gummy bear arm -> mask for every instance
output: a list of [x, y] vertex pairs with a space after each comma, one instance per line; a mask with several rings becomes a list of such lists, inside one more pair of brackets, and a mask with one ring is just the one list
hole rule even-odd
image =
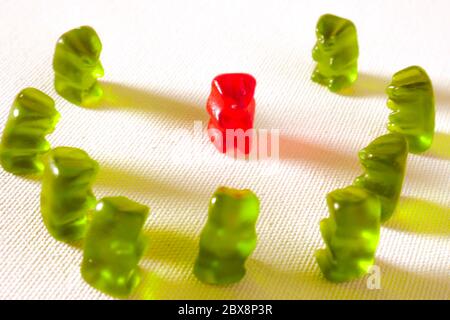
[[323, 58], [322, 51], [321, 51], [319, 46], [317, 45], [315, 45], [312, 51], [312, 57], [314, 61], [318, 62], [322, 60]]
[[349, 50], [345, 50], [341, 51], [330, 59], [330, 66], [337, 71], [338, 70], [344, 70], [350, 68], [352, 68], [357, 62], [357, 55], [352, 52], [351, 48], [347, 49]]
[[334, 234], [336, 230], [336, 225], [334, 221], [330, 218], [327, 218], [320, 221], [320, 229], [322, 237], [324, 241], [327, 246], [329, 245]]

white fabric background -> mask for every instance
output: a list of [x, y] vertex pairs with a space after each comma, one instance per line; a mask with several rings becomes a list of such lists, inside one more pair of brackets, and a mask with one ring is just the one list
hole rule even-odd
[[[150, 206], [152, 213], [146, 227], [151, 245], [141, 264], [144, 275], [142, 284], [131, 298], [154, 299], [202, 298], [247, 299], [398, 298], [449, 298], [450, 232], [450, 43], [450, 1], [281, 1], [277, 0], [233, 1], [120, 1], [104, 0], [50, 1], [0, 0], [0, 128], [4, 126], [11, 103], [21, 89], [28, 86], [39, 88], [53, 97], [62, 116], [55, 132], [49, 138], [53, 146], [65, 145], [83, 148], [102, 165], [94, 190], [98, 196], [124, 195]], [[384, 132], [388, 114], [384, 89], [393, 73], [412, 64], [422, 65], [433, 80], [437, 101], [436, 141], [430, 151], [421, 156], [410, 156], [402, 200], [397, 213], [383, 228], [377, 258], [382, 277], [380, 290], [367, 290], [365, 279], [341, 285], [329, 283], [322, 278], [314, 258], [314, 251], [323, 246], [319, 230], [319, 220], [327, 215], [325, 193], [350, 184], [360, 171], [356, 152]], [[40, 182], [14, 176], [0, 170], [0, 298], [75, 299], [109, 299], [83, 282], [79, 270], [82, 254], [80, 245], [69, 246], [51, 239], [42, 224], [39, 209]], [[281, 129], [279, 171], [268, 175], [264, 163], [237, 161], [220, 155], [203, 135], [186, 144], [175, 141], [173, 131], [181, 128], [192, 131], [194, 120], [207, 121], [205, 106], [213, 76], [226, 72], [248, 72], [256, 76], [256, 128]], [[191, 273], [197, 250], [198, 235], [205, 223], [209, 198], [218, 185], [252, 188], [260, 197], [262, 206], [258, 225], [259, 243], [248, 263], [248, 274], [241, 283], [227, 287], [215, 287], [200, 284]], [[84, 24], [94, 26], [104, 45], [101, 59], [106, 71], [103, 81], [107, 95], [107, 100], [94, 110], [76, 107], [56, 95], [53, 85], [52, 57], [56, 39], [65, 31]], [[360, 48], [360, 76], [352, 93], [346, 96], [333, 94], [309, 80], [314, 64], [310, 57], [315, 38], [314, 29], [318, 17], [325, 13], [332, 13], [352, 19], [358, 28]], [[185, 158], [175, 157], [179, 151]]]

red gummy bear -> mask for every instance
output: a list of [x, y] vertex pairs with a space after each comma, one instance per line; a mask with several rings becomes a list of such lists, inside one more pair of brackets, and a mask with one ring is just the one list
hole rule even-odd
[[213, 79], [211, 93], [207, 102], [207, 111], [211, 117], [208, 126], [208, 134], [212, 142], [220, 152], [225, 153], [231, 149], [248, 155], [251, 149], [255, 108], [254, 94], [256, 83], [255, 78], [249, 74], [241, 73], [233, 73], [229, 74], [221, 74]]

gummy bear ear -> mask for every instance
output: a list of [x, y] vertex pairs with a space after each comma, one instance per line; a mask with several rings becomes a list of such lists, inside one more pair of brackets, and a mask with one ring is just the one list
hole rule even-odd
[[335, 23], [337, 19], [337, 17], [330, 14], [325, 14], [320, 17], [317, 23], [316, 28], [316, 33], [318, 40], [320, 40], [322, 44], [326, 41], [328, 41], [335, 31]]
[[256, 81], [254, 77], [248, 74], [241, 73], [222, 74], [214, 78], [212, 86], [213, 86], [213, 90], [217, 90], [227, 104], [234, 108], [246, 108], [250, 103], [253, 99], [256, 85]]

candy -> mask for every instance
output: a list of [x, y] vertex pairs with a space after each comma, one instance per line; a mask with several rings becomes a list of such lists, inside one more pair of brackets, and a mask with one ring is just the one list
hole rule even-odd
[[71, 102], [78, 105], [91, 105], [98, 101], [102, 98], [103, 92], [96, 79], [104, 75], [104, 71], [101, 63], [99, 59], [102, 47], [101, 41], [94, 29], [88, 26], [82, 26], [82, 27], [70, 30], [61, 36], [56, 45], [53, 62], [53, 68], [55, 72], [55, 89], [62, 97]]
[[255, 248], [257, 239], [255, 227], [256, 221], [259, 214], [259, 201], [255, 194], [249, 190], [238, 190], [224, 187], [220, 187], [214, 194], [210, 202], [208, 220], [201, 234], [199, 248], [199, 253], [194, 268], [194, 274], [200, 281], [210, 284], [227, 284], [237, 282], [245, 275], [245, 261]]
[[435, 124], [435, 110], [433, 89], [431, 81], [425, 71], [421, 67], [415, 66], [411, 66], [394, 74], [391, 84], [388, 86], [387, 91], [389, 98], [387, 102], [388, 107], [393, 111], [389, 117], [388, 130], [391, 132], [396, 132], [404, 135], [408, 141], [410, 153], [421, 153], [429, 149], [433, 141]]
[[140, 282], [138, 264], [143, 254], [147, 241], [142, 231], [149, 212], [148, 207], [123, 197], [107, 197], [98, 202], [85, 238], [84, 255], [81, 270], [84, 280], [97, 289], [111, 295], [120, 297], [129, 295]]
[[360, 161], [366, 172], [355, 180], [354, 185], [362, 187], [379, 196], [381, 203], [381, 221], [383, 222], [389, 219], [393, 213], [397, 205], [401, 192], [405, 173], [408, 150], [406, 139], [400, 134], [393, 133], [381, 136], [370, 143], [366, 148], [362, 149], [359, 153]]
[[70, 241], [77, 240], [83, 237], [85, 233], [87, 222], [87, 212], [95, 207], [96, 201], [91, 189], [92, 184], [98, 170], [98, 166], [97, 162], [90, 158], [86, 152], [80, 149], [68, 147], [57, 147], [49, 152], [45, 157], [45, 168], [42, 182], [41, 203], [41, 211], [44, 223], [52, 236], [58, 240], [63, 241]]
[[247, 154], [250, 152], [253, 133], [253, 125], [255, 110], [254, 90], [255, 92], [256, 81], [251, 75], [242, 73], [234, 74], [222, 74], [213, 79], [211, 93], [207, 102], [207, 111], [211, 117], [208, 126], [208, 133], [211, 140], [218, 150], [223, 153], [231, 151], [236, 151], [242, 154]]
[[17, 96], [11, 108], [9, 116], [2, 136], [0, 148], [0, 156], [1, 164], [5, 170], [15, 174], [40, 174], [44, 169], [44, 165], [40, 157], [50, 149], [50, 144], [44, 137], [53, 131], [60, 117], [60, 115], [55, 108], [54, 101], [44, 93], [34, 88], [25, 88]]
[[313, 59], [318, 63], [312, 75], [313, 81], [326, 86], [333, 92], [337, 92], [353, 84], [357, 78], [357, 61], [359, 53], [356, 29], [354, 24], [349, 20], [329, 14], [325, 14], [319, 18], [316, 28], [316, 33], [317, 41], [313, 49], [312, 54]]
[[381, 207], [380, 202], [377, 196], [362, 188], [355, 186], [350, 186], [346, 188], [335, 190], [327, 195], [327, 202], [330, 214], [330, 217], [322, 220], [320, 224], [321, 233], [327, 248], [316, 251], [316, 256], [317, 262], [322, 272], [327, 279], [334, 282], [339, 282], [348, 281], [360, 277], [368, 272], [370, 267], [373, 265], [375, 252], [379, 241]]

